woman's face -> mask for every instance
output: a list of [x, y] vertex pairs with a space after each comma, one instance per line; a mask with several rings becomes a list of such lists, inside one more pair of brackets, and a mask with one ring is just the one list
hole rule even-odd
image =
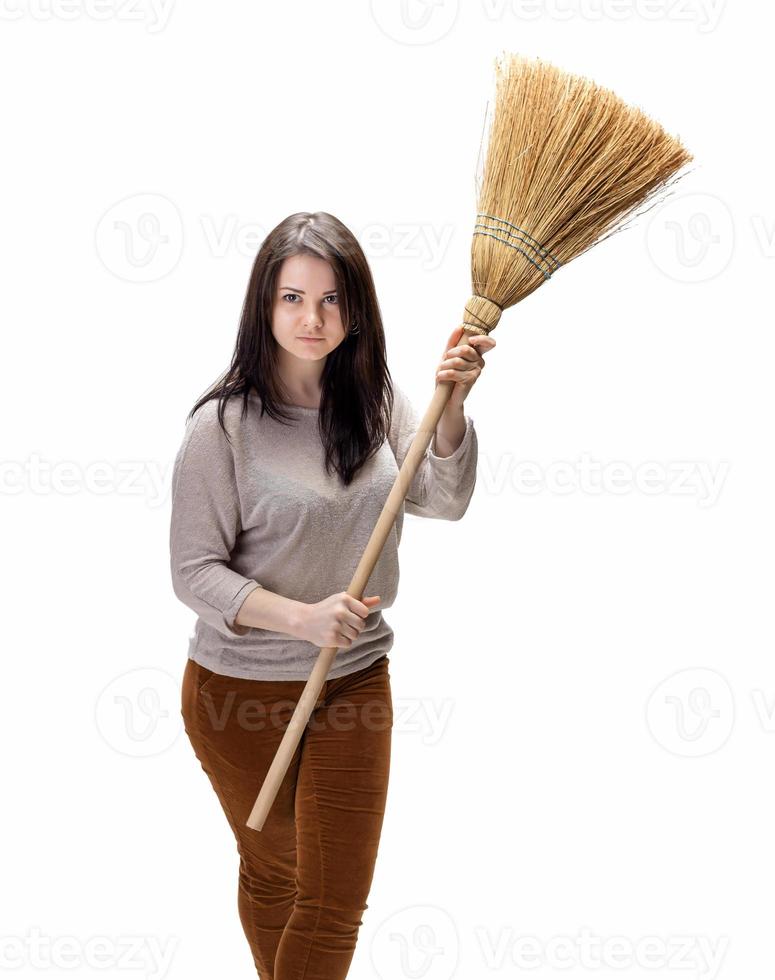
[[324, 358], [344, 340], [345, 334], [333, 268], [324, 259], [308, 255], [298, 255], [285, 258], [279, 270], [272, 312], [272, 334], [279, 345], [294, 356], [304, 361], [316, 361]]

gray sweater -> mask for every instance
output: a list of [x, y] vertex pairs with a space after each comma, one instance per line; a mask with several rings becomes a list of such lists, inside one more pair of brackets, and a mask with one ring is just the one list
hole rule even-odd
[[[260, 396], [250, 394], [248, 414], [241, 420], [242, 397], [227, 401], [224, 418], [231, 440], [230, 446], [218, 422], [216, 398], [205, 403], [188, 422], [173, 466], [170, 547], [172, 583], [176, 597], [198, 614], [187, 657], [217, 673], [256, 680], [307, 680], [320, 650], [315, 645], [285, 633], [233, 625], [240, 606], [253, 589], [261, 587], [305, 603], [315, 603], [336, 592], [346, 590], [421, 420], [405, 395], [393, 381], [394, 405], [389, 437], [346, 489], [337, 473], [326, 474], [316, 408], [291, 407], [295, 421], [286, 425], [260, 414]], [[433, 438], [363, 594], [382, 597], [351, 646], [338, 650], [328, 677], [334, 678], [365, 668], [391, 649], [394, 633], [381, 614], [396, 598], [399, 579], [398, 553], [404, 514], [457, 521], [464, 515], [475, 486], [478, 447], [472, 419], [467, 416], [463, 442], [450, 457], [435, 456]]]

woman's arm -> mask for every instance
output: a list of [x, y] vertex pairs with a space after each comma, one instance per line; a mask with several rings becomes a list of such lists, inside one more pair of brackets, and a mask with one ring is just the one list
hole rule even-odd
[[447, 458], [457, 451], [461, 444], [466, 433], [466, 421], [463, 408], [454, 406], [450, 409], [448, 405], [441, 416], [437, 425], [431, 446], [432, 451], [440, 458]]
[[172, 479], [172, 506], [170, 526], [170, 565], [173, 589], [177, 597], [197, 613], [201, 619], [227, 637], [244, 636], [248, 627], [235, 625], [235, 616], [250, 593], [263, 591], [261, 584], [229, 567], [232, 553], [240, 529], [239, 493], [231, 447], [217, 421], [217, 402], [212, 400], [201, 407], [187, 425], [183, 441], [174, 463]]
[[248, 594], [241, 606], [234, 621], [237, 626], [265, 629], [296, 636], [306, 604], [283, 596], [262, 587], [254, 590]]
[[[465, 513], [474, 490], [478, 455], [478, 442], [472, 419], [461, 412], [445, 410], [405, 497], [405, 512], [417, 516], [455, 521], [460, 520]], [[399, 469], [419, 428], [421, 419], [403, 390], [394, 382], [394, 409], [388, 438]]]

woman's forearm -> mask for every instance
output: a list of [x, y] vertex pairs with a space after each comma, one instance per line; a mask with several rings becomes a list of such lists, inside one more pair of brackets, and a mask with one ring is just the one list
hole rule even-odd
[[305, 603], [282, 596], [262, 587], [255, 589], [245, 598], [234, 620], [237, 626], [266, 629], [295, 636], [304, 609]]
[[445, 458], [453, 454], [461, 444], [466, 430], [466, 424], [464, 412], [461, 408], [451, 410], [445, 409], [440, 418], [435, 431], [435, 438], [432, 449], [437, 456]]

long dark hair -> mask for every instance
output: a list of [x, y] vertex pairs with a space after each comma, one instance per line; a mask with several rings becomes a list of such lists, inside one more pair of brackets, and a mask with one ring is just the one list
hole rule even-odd
[[[279, 270], [286, 257], [303, 254], [319, 257], [330, 263], [335, 275], [345, 338], [327, 357], [323, 368], [318, 426], [325, 449], [325, 470], [336, 469], [347, 487], [360, 469], [385, 441], [393, 408], [393, 387], [387, 364], [384, 331], [373, 279], [366, 257], [353, 233], [332, 214], [321, 212], [299, 212], [286, 217], [265, 237], [254, 262], [242, 310], [231, 366], [194, 405], [188, 419], [208, 400], [218, 397], [218, 419], [228, 439], [224, 418], [225, 403], [231, 397], [243, 396], [242, 417], [247, 413], [249, 393], [258, 393], [262, 412], [285, 425], [293, 419], [282, 407], [282, 391], [277, 370], [277, 345], [270, 326]], [[357, 333], [350, 330], [352, 322], [358, 323]]]

